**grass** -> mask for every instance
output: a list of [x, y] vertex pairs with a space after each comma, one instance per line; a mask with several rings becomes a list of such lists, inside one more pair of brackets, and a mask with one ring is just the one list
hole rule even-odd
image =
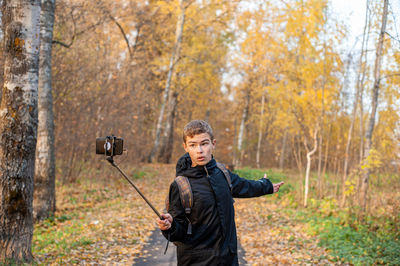
[[[297, 191], [299, 187], [300, 180], [295, 176], [288, 176], [280, 172], [269, 170], [244, 168], [240, 169], [236, 169], [235, 173], [242, 177], [252, 180], [262, 178], [265, 172], [272, 183], [276, 183], [283, 180], [286, 184], [282, 186], [279, 193], [281, 202], [281, 206], [285, 206], [283, 211], [289, 214], [295, 220], [302, 223], [308, 224], [308, 234], [318, 237], [319, 245], [327, 249], [332, 260], [339, 263], [346, 262], [355, 265], [400, 265], [400, 231], [398, 230], [400, 218], [400, 214], [399, 209], [395, 209], [390, 212], [384, 212], [380, 209], [375, 212], [375, 216], [371, 215], [367, 216], [364, 222], [360, 223], [355, 216], [349, 209], [340, 210], [334, 197], [326, 197], [322, 199], [312, 198], [316, 196], [311, 193], [308, 208], [299, 208]], [[371, 182], [371, 190], [376, 189], [375, 193], [381, 196], [389, 197], [393, 194], [385, 193], [384, 189], [390, 188], [390, 184], [383, 184], [376, 179]], [[325, 176], [326, 182], [336, 182], [329, 179], [329, 176]], [[391, 176], [390, 180], [398, 179], [398, 177]], [[389, 180], [389, 176], [381, 179]], [[395, 201], [392, 205], [397, 206]], [[316, 180], [315, 176], [311, 178]]]
[[354, 226], [355, 220], [352, 226], [344, 222], [343, 218], [335, 216], [323, 217], [313, 214], [308, 213], [306, 220], [309, 223], [310, 233], [318, 236], [320, 240], [319, 244], [327, 248], [336, 261], [347, 261], [354, 265], [377, 265], [381, 264], [388, 265], [400, 265], [400, 237], [399, 232], [384, 231], [378, 232], [372, 231], [368, 225], [362, 224], [358, 224]]
[[292, 191], [293, 191], [293, 184], [289, 183], [287, 183], [287, 176], [284, 174], [280, 172], [275, 172], [270, 169], [266, 170], [259, 169], [245, 168], [240, 168], [242, 169], [237, 169], [233, 172], [237, 174], [241, 177], [252, 180], [257, 180], [263, 177], [265, 173], [267, 174], [267, 178], [273, 183], [277, 183], [284, 180], [285, 184], [279, 190], [280, 194], [278, 194], [278, 198], [282, 196], [282, 194], [287, 194]]
[[85, 226], [84, 221], [75, 214], [70, 214], [69, 216], [63, 215], [56, 217], [52, 217], [37, 224], [35, 226], [32, 249], [33, 253], [37, 256], [50, 256], [54, 259], [65, 257], [74, 249], [81, 246], [92, 244], [93, 241], [82, 235], [87, 228]]

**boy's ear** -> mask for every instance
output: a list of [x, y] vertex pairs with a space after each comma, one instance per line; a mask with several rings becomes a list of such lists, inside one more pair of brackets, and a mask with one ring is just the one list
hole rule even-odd
[[189, 152], [187, 150], [187, 146], [185, 142], [181, 143], [183, 144], [183, 147], [186, 152]]

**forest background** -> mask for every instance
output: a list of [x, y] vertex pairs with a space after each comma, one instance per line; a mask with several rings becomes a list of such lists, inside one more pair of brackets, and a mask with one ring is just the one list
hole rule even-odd
[[[39, 176], [46, 180], [56, 178], [57, 186], [72, 184], [90, 176], [94, 179], [104, 163], [95, 153], [95, 138], [112, 134], [124, 138], [125, 153], [121, 160], [122, 165], [138, 166], [150, 163], [174, 163], [182, 154], [182, 128], [191, 119], [204, 119], [212, 125], [217, 141], [215, 156], [218, 160], [239, 169], [245, 167], [269, 169], [291, 175], [296, 184], [290, 206], [318, 207], [325, 203], [335, 210], [346, 211], [346, 225], [365, 224], [379, 218], [378, 227], [390, 231], [397, 242], [400, 217], [399, 171], [400, 167], [399, 97], [400, 75], [400, 43], [398, 19], [389, 1], [367, 0], [363, 34], [353, 40], [344, 21], [331, 11], [331, 3], [325, 0], [251, 1], [208, 0], [134, 1], [121, 0], [103, 1], [59, 0], [42, 2], [42, 9], [51, 15], [41, 20], [42, 30], [46, 21], [55, 21], [51, 25], [49, 70], [39, 73], [39, 118], [35, 187], [40, 191]], [[48, 218], [55, 210], [54, 190], [34, 197], [47, 202], [45, 210], [34, 204], [34, 217], [39, 220]], [[42, 84], [50, 84], [47, 95], [40, 94]], [[50, 135], [52, 140], [45, 144], [39, 140]], [[41, 83], [41, 77], [46, 77], [48, 83]], [[6, 100], [3, 93], [2, 106]]]

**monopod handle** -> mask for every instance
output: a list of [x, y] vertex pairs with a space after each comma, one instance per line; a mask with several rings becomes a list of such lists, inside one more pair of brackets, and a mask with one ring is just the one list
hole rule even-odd
[[162, 220], [164, 219], [157, 210], [144, 195], [135, 185], [126, 175], [114, 162], [113, 158], [111, 157], [107, 157], [107, 161], [119, 171], [132, 186], [146, 202], [152, 209], [158, 217]]

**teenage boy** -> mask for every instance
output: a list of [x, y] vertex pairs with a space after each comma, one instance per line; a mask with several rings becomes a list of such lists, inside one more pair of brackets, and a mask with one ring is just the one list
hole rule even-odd
[[[229, 171], [230, 181], [226, 177], [223, 171], [217, 164], [212, 154], [216, 144], [211, 127], [207, 122], [200, 120], [193, 120], [184, 127], [183, 136], [183, 147], [187, 153], [178, 160], [176, 167], [176, 176], [185, 176], [189, 181], [193, 197], [193, 202], [190, 213], [186, 212], [180, 197], [179, 187], [176, 180], [170, 185], [168, 213], [162, 214], [163, 220], [157, 219], [157, 223], [164, 236], [177, 245], [177, 255], [178, 265], [238, 265], [236, 228], [234, 217], [233, 197], [242, 198], [256, 197], [277, 192], [283, 183], [273, 184], [265, 178], [256, 181], [244, 179]], [[228, 182], [231, 181], [231, 189]]]

